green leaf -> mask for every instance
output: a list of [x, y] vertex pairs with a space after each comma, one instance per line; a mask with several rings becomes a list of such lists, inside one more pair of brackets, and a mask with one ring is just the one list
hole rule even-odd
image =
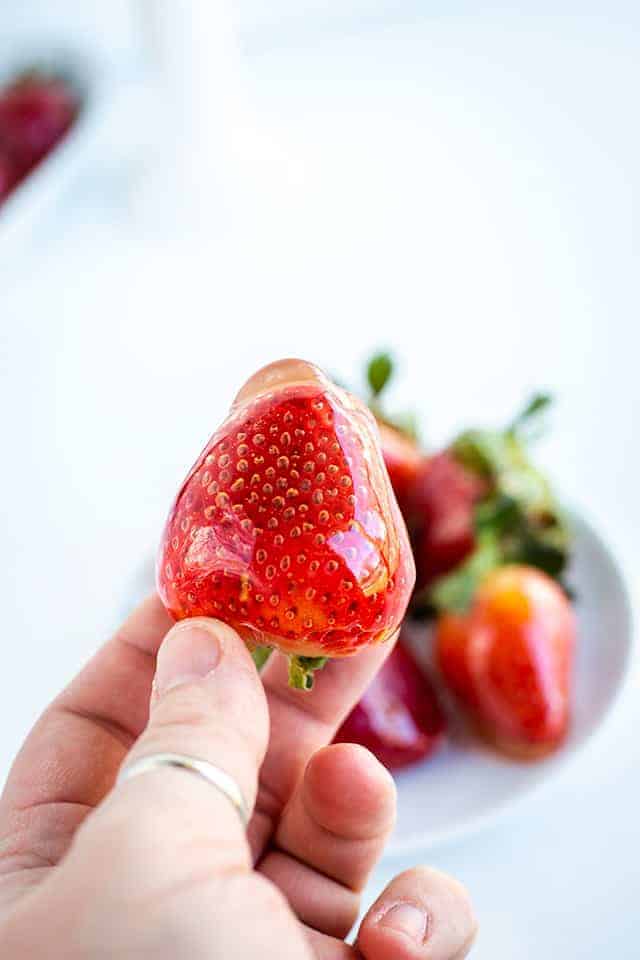
[[490, 531], [480, 535], [475, 550], [465, 562], [451, 573], [436, 580], [429, 590], [430, 604], [439, 612], [467, 613], [479, 586], [483, 579], [502, 562], [500, 543], [494, 533]]
[[258, 670], [260, 672], [272, 653], [272, 648], [267, 646], [260, 646], [251, 650], [251, 655]]
[[382, 352], [373, 356], [369, 362], [367, 369], [367, 381], [371, 391], [372, 397], [376, 398], [382, 391], [391, 378], [393, 371], [393, 362], [389, 353]]
[[313, 657], [293, 656], [289, 656], [289, 685], [294, 688], [307, 691], [312, 689], [314, 681], [313, 672], [322, 668], [326, 663], [328, 658], [324, 657]]
[[451, 444], [451, 450], [456, 460], [468, 469], [473, 472], [491, 479], [503, 469], [508, 457], [505, 447], [505, 436], [502, 432], [477, 430], [473, 429], [464, 432]]
[[525, 425], [529, 426], [532, 421], [538, 418], [540, 413], [548, 409], [553, 401], [553, 396], [545, 392], [538, 392], [533, 395], [520, 413], [518, 414], [507, 428], [507, 433], [516, 433], [522, 429]]
[[474, 518], [476, 531], [490, 530], [496, 533], [502, 533], [512, 528], [521, 520], [522, 512], [520, 504], [512, 497], [499, 491], [497, 493], [482, 500], [476, 505]]
[[552, 512], [530, 513], [526, 516], [526, 522], [509, 548], [509, 561], [535, 566], [559, 581], [568, 564], [572, 538], [571, 530], [561, 510], [555, 504]]

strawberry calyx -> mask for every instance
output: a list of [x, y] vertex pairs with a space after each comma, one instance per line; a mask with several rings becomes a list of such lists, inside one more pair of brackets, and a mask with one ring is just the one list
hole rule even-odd
[[308, 657], [291, 655], [289, 658], [289, 669], [288, 678], [289, 686], [298, 689], [307, 691], [311, 690], [314, 684], [314, 672], [323, 668], [329, 658], [325, 657]]
[[272, 652], [272, 648], [268, 646], [257, 646], [250, 650], [250, 654], [259, 673], [260, 672], [268, 660]]

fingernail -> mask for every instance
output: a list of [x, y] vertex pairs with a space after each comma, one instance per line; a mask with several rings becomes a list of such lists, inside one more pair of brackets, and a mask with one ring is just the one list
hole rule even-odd
[[383, 914], [379, 921], [379, 925], [403, 934], [417, 944], [423, 944], [427, 928], [427, 915], [425, 911], [413, 903], [402, 902], [396, 904]]
[[182, 621], [173, 626], [164, 639], [157, 655], [154, 694], [160, 697], [176, 686], [201, 680], [214, 670], [220, 660], [221, 652], [221, 640], [216, 631], [214, 623], [196, 619]]

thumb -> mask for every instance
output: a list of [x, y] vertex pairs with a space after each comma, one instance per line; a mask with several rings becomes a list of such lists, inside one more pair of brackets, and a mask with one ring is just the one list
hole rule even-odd
[[[211, 763], [235, 780], [251, 813], [255, 802], [258, 774], [268, 742], [268, 713], [264, 691], [251, 657], [238, 634], [223, 622], [206, 618], [196, 618], [176, 623], [167, 634], [158, 652], [148, 726], [124, 761], [123, 770], [145, 757], [160, 753], [181, 754]], [[250, 862], [244, 828], [237, 811], [227, 796], [204, 779], [188, 770], [162, 765], [132, 776], [118, 785], [111, 795], [109, 806], [122, 805], [130, 815], [136, 806], [146, 819], [151, 815], [150, 804], [159, 816], [180, 806], [185, 817], [209, 836], [203, 837], [219, 865], [248, 866]]]

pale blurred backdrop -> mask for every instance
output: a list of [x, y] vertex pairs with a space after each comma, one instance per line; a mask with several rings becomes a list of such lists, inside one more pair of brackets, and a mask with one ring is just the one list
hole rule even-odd
[[[639, 257], [640, 147], [637, 104], [640, 85], [640, 9], [632, 2], [423, 3], [416, 0], [236, 0], [131, 0], [25, 0], [0, 6], [0, 73], [54, 52], [79, 60], [87, 85], [86, 116], [69, 175], [33, 183], [49, 197], [25, 201], [0, 220], [0, 401], [4, 453], [0, 475], [4, 662], [0, 677], [2, 775], [38, 712], [117, 623], [148, 581], [150, 561], [172, 493], [241, 381], [258, 365], [283, 355], [302, 355], [358, 386], [364, 361], [374, 347], [390, 346], [400, 361], [396, 404], [418, 410], [434, 445], [464, 423], [505, 421], [532, 387], [550, 388], [558, 398], [552, 431], [539, 453], [568, 501], [587, 512], [639, 583]], [[456, 874], [471, 888], [482, 924], [474, 960], [635, 958], [640, 849], [639, 680], [637, 667], [625, 697], [593, 744], [549, 785], [482, 834], [428, 851], [429, 861]], [[399, 861], [382, 865], [367, 892], [370, 900], [387, 875], [406, 864]]]

